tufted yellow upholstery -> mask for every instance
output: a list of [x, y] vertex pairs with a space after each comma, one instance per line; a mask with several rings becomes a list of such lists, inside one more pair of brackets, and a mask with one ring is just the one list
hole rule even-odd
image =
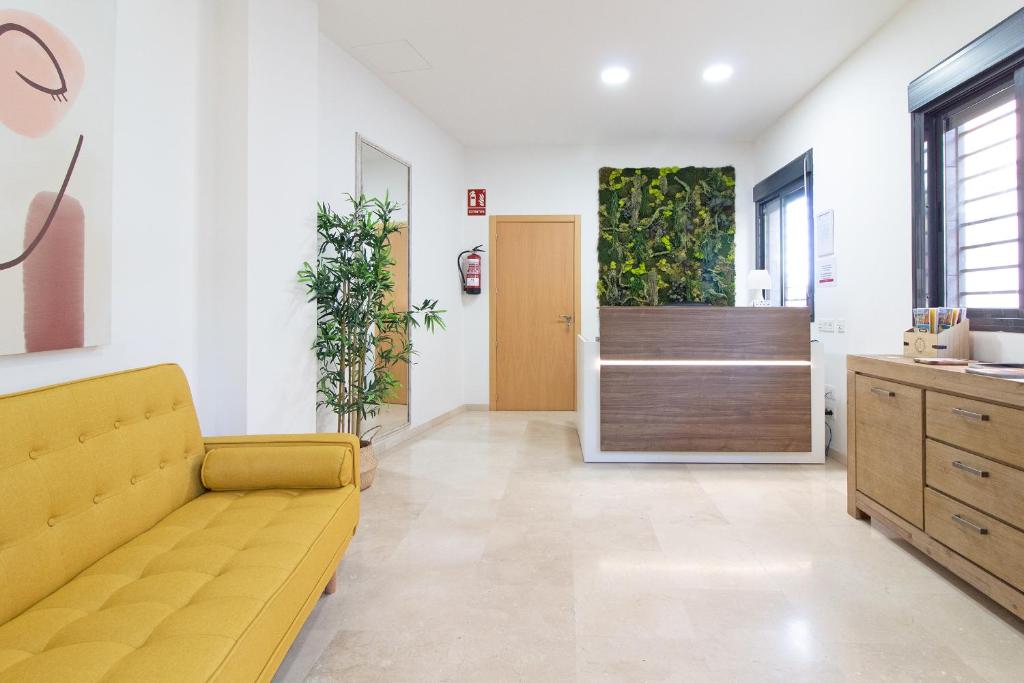
[[203, 491], [198, 475], [205, 451], [188, 385], [179, 367], [161, 366], [147, 370], [129, 372], [31, 391], [0, 398], [0, 556], [0, 624], [7, 621], [63, 585], [93, 563], [146, 530]]
[[[159, 366], [0, 398], [0, 662], [0, 681], [245, 681], [269, 679], [334, 571], [358, 521], [358, 482], [329, 489], [204, 492], [198, 474], [206, 449], [242, 443], [255, 450], [264, 442], [278, 449], [304, 443], [297, 437], [211, 439], [204, 445], [183, 373], [175, 366]], [[337, 452], [358, 473], [358, 441], [344, 434], [305, 437]]]

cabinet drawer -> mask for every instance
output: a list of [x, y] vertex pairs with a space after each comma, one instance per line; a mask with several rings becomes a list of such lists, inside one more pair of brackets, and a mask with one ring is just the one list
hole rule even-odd
[[1020, 590], [1024, 588], [1024, 533], [952, 499], [928, 487], [925, 493], [925, 505], [926, 513], [925, 530], [928, 535]]
[[923, 393], [921, 389], [857, 374], [855, 403], [856, 439], [856, 475], [857, 489], [917, 527], [923, 528], [924, 455], [923, 450]]
[[926, 479], [927, 485], [964, 502], [994, 517], [1024, 529], [1024, 472], [929, 439], [926, 445]]
[[974, 400], [957, 397], [929, 390], [926, 397], [927, 417], [926, 431], [928, 436], [1018, 467], [1024, 467], [1024, 411], [1008, 408]]

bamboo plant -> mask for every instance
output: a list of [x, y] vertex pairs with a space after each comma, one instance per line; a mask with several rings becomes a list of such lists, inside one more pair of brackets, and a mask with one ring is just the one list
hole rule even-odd
[[318, 361], [318, 406], [325, 406], [337, 414], [337, 430], [365, 437], [364, 422], [378, 414], [381, 406], [400, 384], [390, 370], [398, 362], [410, 362], [415, 352], [408, 332], [422, 323], [431, 332], [444, 327], [443, 311], [437, 308], [438, 301], [427, 299], [410, 310], [397, 310], [393, 302], [395, 284], [392, 273], [391, 237], [404, 227], [392, 219], [400, 206], [387, 197], [380, 199], [349, 196], [351, 212], [341, 217], [326, 203], [318, 203], [317, 226], [319, 245], [316, 265], [305, 262], [297, 275], [317, 308], [317, 334], [312, 348]]

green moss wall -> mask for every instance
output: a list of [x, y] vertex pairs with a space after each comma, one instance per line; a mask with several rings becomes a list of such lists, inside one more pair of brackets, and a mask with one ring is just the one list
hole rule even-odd
[[602, 168], [599, 173], [598, 295], [600, 304], [606, 306], [647, 306], [691, 303], [730, 306], [735, 304], [735, 168], [668, 167], [664, 168]]

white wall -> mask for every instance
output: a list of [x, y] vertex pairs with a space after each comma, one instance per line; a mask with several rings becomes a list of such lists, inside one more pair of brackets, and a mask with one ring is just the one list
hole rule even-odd
[[313, 255], [317, 167], [318, 21], [314, 0], [160, 0], [146, 3], [118, 3], [116, 47], [112, 255], [113, 273], [113, 327], [110, 346], [0, 358], [0, 393], [161, 362], [181, 363], [190, 380], [204, 428], [208, 433], [313, 431], [315, 427], [315, 367], [309, 351], [315, 318], [296, 280], [296, 270]]
[[315, 257], [315, 206], [317, 185], [318, 10], [315, 0], [220, 0], [204, 4], [203, 72], [201, 76], [202, 152], [199, 174], [202, 178], [198, 276], [200, 284], [194, 311], [199, 324], [199, 364], [207, 381], [200, 390], [204, 409], [200, 416], [207, 434], [315, 432], [315, 363], [310, 350], [315, 328], [315, 307], [308, 302], [296, 275], [303, 262]]
[[433, 336], [418, 330], [413, 337], [420, 354], [412, 371], [412, 421], [416, 425], [462, 404], [462, 312], [453, 256], [462, 248], [461, 189], [464, 185], [463, 147], [330, 41], [320, 38], [316, 0], [155, 0], [145, 3], [118, 3], [113, 208], [113, 343], [100, 348], [0, 357], [0, 393], [160, 362], [179, 362], [188, 373], [206, 433], [313, 431], [316, 427], [315, 364], [311, 351], [315, 313], [296, 280], [297, 268], [315, 255], [315, 201], [321, 198], [341, 206], [343, 193], [354, 191], [355, 131], [412, 163], [412, 299], [439, 298], [449, 329]]
[[112, 250], [112, 319], [111, 344], [103, 347], [0, 357], [0, 394], [95, 374], [169, 361], [181, 363], [196, 389], [200, 384], [197, 368], [197, 337], [194, 313], [199, 178], [196, 173], [199, 154], [199, 86], [203, 0], [154, 0], [144, 3], [118, 2], [116, 46]]
[[[487, 189], [488, 215], [519, 214], [579, 214], [581, 218], [581, 294], [582, 298], [581, 333], [590, 339], [598, 335], [597, 300], [598, 171], [601, 167], [686, 166], [734, 166], [736, 170], [737, 247], [736, 251], [737, 303], [742, 306], [750, 300], [743, 284], [753, 262], [752, 148], [745, 144], [720, 144], [678, 140], [619, 146], [508, 148], [474, 148], [467, 151], [466, 187]], [[486, 405], [489, 400], [489, 300], [485, 281], [484, 292], [477, 296], [465, 296], [465, 365], [471, 370], [466, 374], [465, 403]], [[463, 250], [483, 243], [489, 249], [487, 217], [464, 217]]]
[[[421, 328], [413, 331], [412, 341], [419, 354], [411, 368], [411, 424], [419, 425], [462, 404], [463, 352], [463, 315], [459, 282], [455, 266], [455, 255], [462, 250], [464, 151], [462, 146], [325, 36], [320, 35], [319, 199], [330, 202], [339, 213], [345, 209], [345, 193], [355, 193], [355, 137], [357, 133], [411, 164], [410, 221], [410, 266], [411, 300], [415, 304], [426, 298], [439, 299], [439, 306], [446, 310], [447, 329], [432, 335]], [[334, 428], [332, 418], [321, 415], [320, 426], [326, 431]]]
[[316, 240], [315, 229], [318, 170], [319, 25], [317, 3], [313, 0], [252, 0], [249, 5], [248, 138], [247, 302], [247, 432], [252, 433], [316, 432], [316, 364], [310, 349], [315, 333], [315, 307], [309, 303], [296, 275], [303, 262], [315, 259]]
[[[816, 290], [817, 318], [847, 320], [846, 335], [822, 334], [826, 350], [826, 384], [835, 387], [838, 397], [834, 449], [845, 453], [845, 357], [847, 353], [902, 353], [902, 330], [909, 327], [912, 303], [911, 258], [910, 118], [907, 109], [907, 87], [910, 81], [1019, 8], [1018, 0], [916, 0], [908, 5], [760, 138], [756, 145], [756, 177], [762, 179], [810, 147], [814, 151], [814, 211], [835, 210], [838, 286]], [[981, 359], [1024, 359], [1024, 335], [987, 334], [974, 336], [975, 355]]]
[[201, 423], [205, 433], [217, 435], [245, 432], [247, 416], [247, 291], [248, 173], [248, 85], [248, 0], [221, 0], [205, 3], [203, 61], [200, 86], [203, 94], [201, 103], [202, 137], [199, 175], [208, 180], [200, 186], [201, 213], [198, 227], [202, 237], [197, 257], [199, 285], [195, 302], [198, 325], [198, 364], [204, 381], [197, 391], [202, 406]]

